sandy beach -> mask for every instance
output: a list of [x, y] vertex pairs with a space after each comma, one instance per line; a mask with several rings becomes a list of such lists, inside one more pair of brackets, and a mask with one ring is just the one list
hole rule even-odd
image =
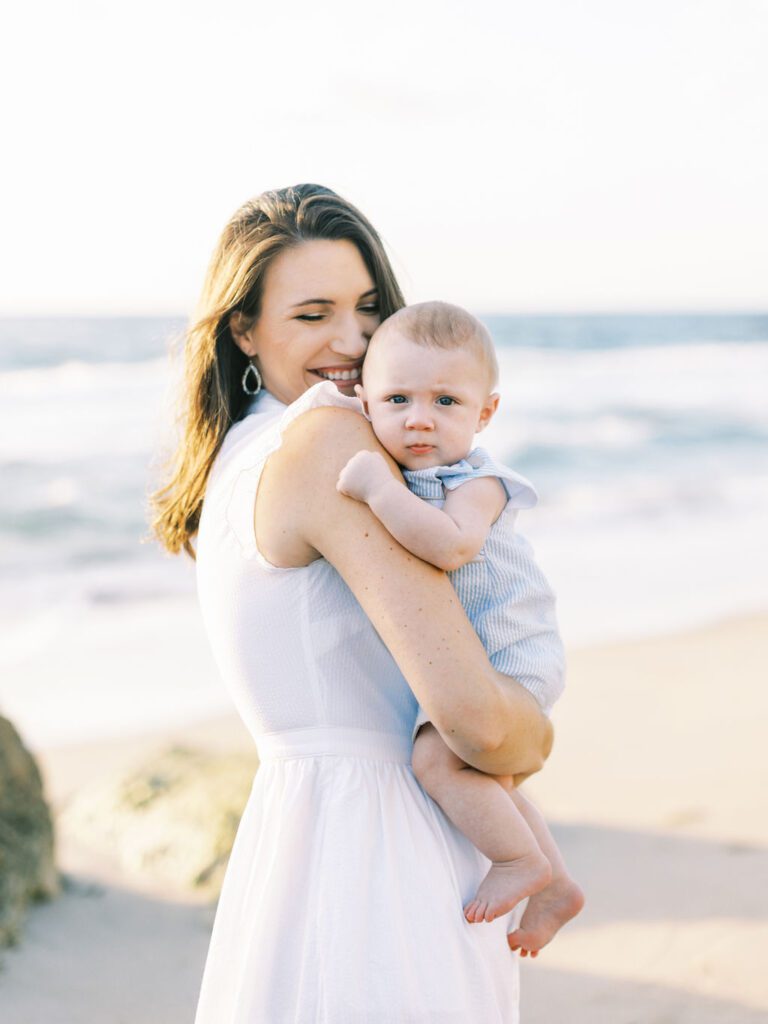
[[[768, 615], [728, 621], [702, 630], [570, 652], [569, 689], [556, 711], [557, 744], [546, 770], [527, 787], [548, 817], [573, 871], [587, 892], [587, 908], [535, 961], [523, 963], [523, 1023], [532, 1024], [756, 1024], [768, 1015], [768, 982], [764, 965], [768, 946], [768, 765], [764, 752], [768, 720]], [[103, 851], [85, 848], [61, 826], [58, 832], [58, 864], [67, 884], [60, 899], [30, 909], [21, 946], [0, 953], [0, 1019], [12, 1024], [191, 1024], [214, 911], [207, 900], [171, 893], [166, 886], [127, 877]], [[37, 751], [54, 813], [94, 780], [135, 765], [174, 743], [215, 750], [252, 749], [251, 740], [234, 712], [175, 730]]]

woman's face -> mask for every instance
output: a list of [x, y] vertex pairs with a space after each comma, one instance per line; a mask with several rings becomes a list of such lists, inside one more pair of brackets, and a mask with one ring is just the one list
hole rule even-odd
[[282, 252], [272, 262], [265, 274], [260, 316], [247, 331], [238, 330], [236, 314], [229, 320], [233, 336], [240, 349], [255, 360], [263, 379], [264, 387], [282, 402], [289, 404], [321, 379], [333, 379], [344, 394], [353, 396], [367, 346], [373, 332], [380, 322], [378, 295], [373, 281], [356, 246], [348, 240], [309, 240]]

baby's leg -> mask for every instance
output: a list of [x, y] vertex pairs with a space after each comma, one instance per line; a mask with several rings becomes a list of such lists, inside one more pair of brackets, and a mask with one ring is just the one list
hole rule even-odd
[[507, 937], [511, 950], [520, 949], [522, 957], [530, 954], [535, 957], [539, 950], [548, 943], [565, 923], [579, 913], [584, 903], [584, 897], [580, 888], [569, 874], [561, 853], [541, 813], [511, 784], [506, 789], [534, 835], [541, 850], [547, 858], [552, 868], [551, 881], [546, 887], [531, 895], [518, 928]]
[[530, 828], [514, 802], [493, 778], [467, 765], [450, 750], [434, 727], [428, 723], [421, 728], [414, 743], [413, 758], [414, 773], [424, 788], [453, 822], [493, 864], [474, 897], [464, 909], [466, 919], [471, 923], [489, 921], [508, 912], [524, 898], [548, 885], [551, 874], [549, 863], [539, 847]]

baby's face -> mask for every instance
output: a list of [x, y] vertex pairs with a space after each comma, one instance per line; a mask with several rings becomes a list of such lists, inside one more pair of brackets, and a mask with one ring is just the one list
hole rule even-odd
[[488, 423], [498, 404], [498, 395], [488, 393], [488, 374], [486, 368], [470, 349], [445, 350], [415, 344], [399, 332], [391, 331], [379, 342], [373, 342], [364, 363], [363, 386], [357, 389], [378, 439], [397, 462], [408, 470], [453, 464], [466, 456], [472, 448], [474, 435]]

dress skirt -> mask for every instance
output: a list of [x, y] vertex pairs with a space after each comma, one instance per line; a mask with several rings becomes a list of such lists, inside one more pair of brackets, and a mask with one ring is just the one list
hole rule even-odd
[[513, 928], [512, 914], [491, 923], [468, 925], [461, 912], [490, 865], [419, 786], [411, 770], [411, 737], [356, 728], [313, 728], [263, 734], [256, 737], [260, 763], [238, 830], [221, 890], [194, 1024], [518, 1024], [518, 962], [506, 944], [506, 932]]

